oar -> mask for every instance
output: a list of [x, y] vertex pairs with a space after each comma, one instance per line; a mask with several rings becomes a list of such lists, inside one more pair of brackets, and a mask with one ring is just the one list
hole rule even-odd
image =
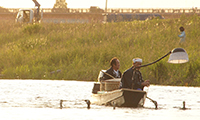
[[154, 100], [146, 96], [146, 98], [147, 98], [152, 102], [154, 103], [155, 107], [156, 110], [157, 108], [157, 101]]
[[107, 75], [114, 79], [116, 78], [114, 77], [108, 73], [105, 72], [101, 70], [101, 72], [102, 72]]

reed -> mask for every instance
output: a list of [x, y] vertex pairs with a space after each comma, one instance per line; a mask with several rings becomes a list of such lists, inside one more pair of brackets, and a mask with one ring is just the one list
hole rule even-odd
[[[200, 26], [200, 20], [199, 16], [195, 15], [188, 17], [182, 16], [178, 19], [172, 19], [160, 20], [158, 19], [143, 21], [121, 22], [117, 23], [108, 23], [104, 24], [100, 23], [90, 23], [80, 24], [76, 23], [70, 24], [58, 24], [46, 23], [30, 25], [26, 24], [5, 23], [1, 22], [0, 29], [0, 42], [1, 48], [0, 61], [0, 70], [1, 78], [6, 79], [36, 79], [83, 80], [96, 80], [99, 72], [102, 69], [108, 69], [110, 59], [115, 56], [119, 58], [121, 63], [120, 69], [122, 72], [131, 67], [133, 57], [139, 57], [143, 59], [144, 63], [149, 63], [159, 58], [174, 48], [181, 47], [187, 51], [190, 60], [188, 63], [177, 65], [167, 63], [167, 58], [151, 66], [147, 67], [141, 69], [144, 79], [150, 79], [153, 84], [172, 85], [181, 85], [200, 86], [200, 64], [199, 51], [200, 39], [198, 26]], [[184, 26], [187, 35], [185, 43], [180, 45], [178, 35], [180, 26]]]

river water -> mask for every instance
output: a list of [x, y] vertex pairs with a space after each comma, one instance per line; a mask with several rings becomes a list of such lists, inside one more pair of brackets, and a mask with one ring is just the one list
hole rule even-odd
[[[145, 103], [144, 108], [118, 108], [113, 109], [113, 107], [105, 106], [91, 105], [91, 109], [87, 109], [87, 105], [84, 100], [86, 99], [90, 99], [93, 86], [94, 82], [67, 81], [49, 80], [0, 80], [0, 120], [101, 120], [103, 119], [120, 120], [126, 119], [149, 120], [200, 120], [200, 87], [188, 87], [166, 86], [158, 86], [152, 85], [148, 88], [145, 88], [148, 94], [147, 95], [158, 103], [158, 109], [155, 109], [154, 104], [147, 99]], [[183, 101], [185, 101], [187, 110], [182, 110], [183, 104]], [[60, 109], [60, 100], [64, 100], [62, 109]]]

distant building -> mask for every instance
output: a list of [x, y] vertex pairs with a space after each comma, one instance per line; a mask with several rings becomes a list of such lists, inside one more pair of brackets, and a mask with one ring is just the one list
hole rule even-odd
[[104, 11], [105, 10], [98, 8], [100, 7], [95, 6], [91, 6], [90, 8], [90, 12], [93, 13], [103, 13]]

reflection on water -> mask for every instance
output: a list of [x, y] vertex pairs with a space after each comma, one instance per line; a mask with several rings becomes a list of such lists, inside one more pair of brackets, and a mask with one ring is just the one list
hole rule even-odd
[[[0, 119], [15, 119], [19, 120], [32, 119], [32, 120], [39, 119], [43, 120], [46, 119], [54, 119], [75, 120], [80, 119], [89, 120], [95, 119], [99, 120], [103, 118], [120, 120], [123, 119], [158, 119], [156, 120], [165, 119], [181, 119], [185, 120], [190, 119], [195, 120], [200, 118], [199, 111], [200, 113], [200, 87], [183, 87], [161, 86], [151, 86], [145, 89], [148, 93], [147, 96], [158, 102], [158, 108], [156, 111], [154, 104], [147, 99], [144, 108], [116, 108], [115, 110], [111, 107], [91, 105], [91, 109], [87, 110], [87, 105], [84, 100], [86, 99], [90, 99], [92, 89], [94, 82], [63, 81], [39, 80], [0, 80], [0, 108], [1, 114]], [[186, 103], [186, 108], [189, 108], [189, 110], [183, 110], [179, 109], [183, 106], [183, 101], [187, 102]], [[60, 100], [64, 100], [63, 105], [63, 109], [60, 109]]]
[[78, 106], [84, 99], [88, 98], [91, 94], [91, 89], [85, 89], [89, 86], [92, 86], [93, 82], [86, 82], [66, 81], [57, 81], [37, 80], [10, 80], [8, 81], [0, 81], [1, 88], [0, 91], [0, 106], [3, 107], [21, 107], [42, 108], [59, 108], [60, 103], [59, 105], [60, 100], [66, 100], [67, 106], [67, 107], [71, 107], [72, 105], [72, 109], [76, 104]]

